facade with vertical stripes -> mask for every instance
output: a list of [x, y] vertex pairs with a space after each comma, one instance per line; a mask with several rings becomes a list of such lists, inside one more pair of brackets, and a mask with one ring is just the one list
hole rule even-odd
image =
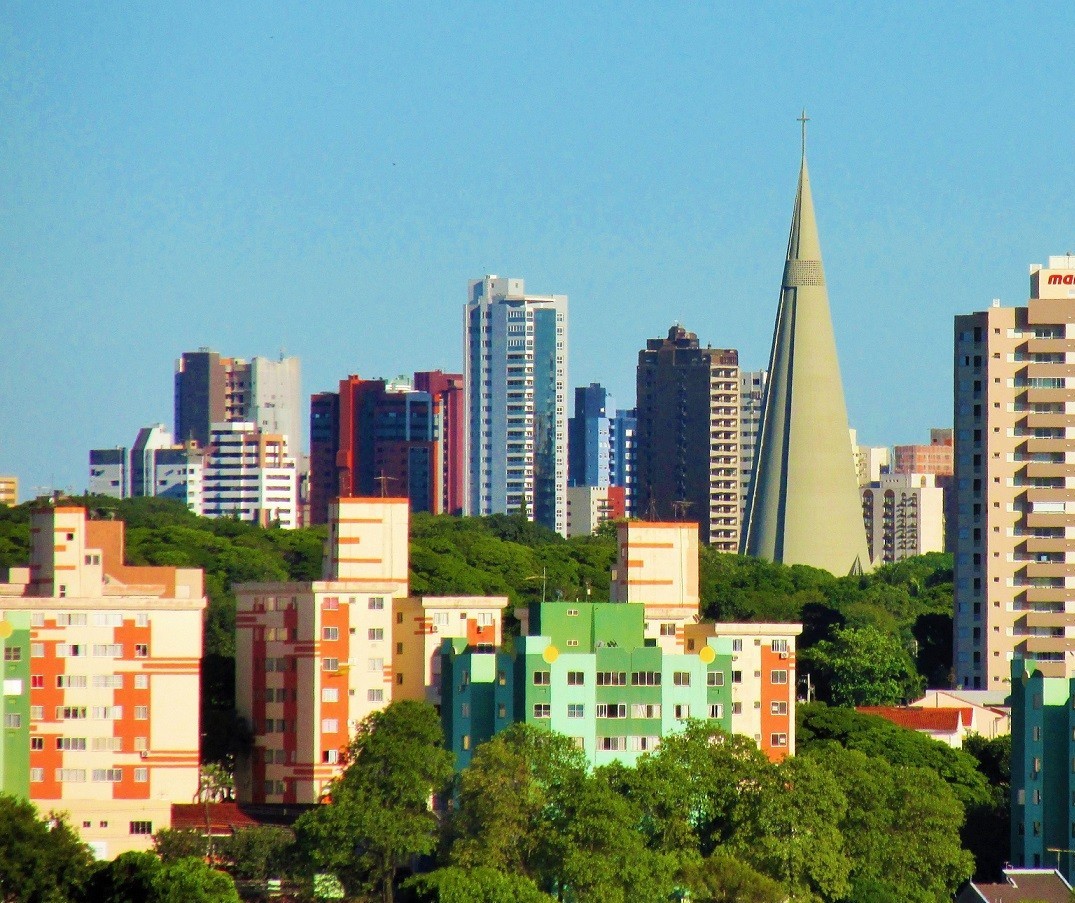
[[198, 789], [200, 675], [204, 600], [201, 570], [164, 567], [131, 567], [124, 564], [124, 523], [88, 520], [82, 507], [47, 507], [31, 514], [31, 566], [13, 569], [6, 583], [0, 585], [0, 644], [3, 648], [3, 733], [0, 745], [0, 790], [29, 799], [43, 810], [67, 811], [72, 825], [102, 859], [130, 850], [151, 849], [153, 832], [170, 826], [171, 803], [191, 801]]

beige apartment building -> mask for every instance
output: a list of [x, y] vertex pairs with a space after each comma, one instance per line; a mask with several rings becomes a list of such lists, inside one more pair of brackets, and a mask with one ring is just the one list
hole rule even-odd
[[862, 489], [863, 513], [869, 552], [874, 565], [887, 564], [930, 552], [944, 551], [945, 522], [944, 517], [944, 489], [936, 485], [935, 474], [904, 474], [886, 474]]
[[31, 513], [31, 565], [13, 569], [0, 587], [0, 645], [3, 649], [0, 754], [0, 790], [31, 800], [41, 811], [62, 811], [99, 858], [112, 858], [128, 850], [151, 850], [153, 833], [171, 825], [171, 803], [195, 800], [199, 784], [199, 709], [204, 599], [201, 570], [169, 567], [132, 567], [124, 564], [124, 524], [120, 521], [90, 521], [80, 507], [49, 506]]
[[955, 357], [954, 364], [956, 509], [954, 661], [957, 687], [988, 690], [1003, 689], [1010, 678], [1012, 658], [1031, 659], [1045, 676], [1064, 676], [1066, 659], [1075, 651], [1075, 256], [1052, 256], [1047, 267], [1030, 267], [1030, 299], [1025, 307], [1002, 307], [996, 300], [989, 309], [955, 318]]
[[409, 597], [409, 500], [405, 498], [342, 498], [334, 500], [329, 509], [329, 529], [321, 581], [237, 584], [236, 701], [238, 712], [251, 728], [254, 742], [250, 757], [236, 764], [236, 791], [241, 803], [309, 804], [318, 802], [329, 782], [340, 773], [342, 756], [362, 719], [399, 699], [417, 699], [439, 704], [440, 640], [463, 637], [476, 646], [500, 644], [502, 611], [508, 600], [502, 597]]
[[13, 506], [18, 504], [18, 479], [13, 476], [0, 476], [0, 505]]

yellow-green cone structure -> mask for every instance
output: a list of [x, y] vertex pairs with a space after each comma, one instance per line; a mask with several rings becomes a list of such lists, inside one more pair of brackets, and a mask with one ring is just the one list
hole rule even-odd
[[741, 542], [745, 554], [787, 564], [806, 564], [842, 575], [870, 568], [858, 483], [851, 450], [846, 412], [805, 155], [805, 140], [769, 367], [769, 376]]

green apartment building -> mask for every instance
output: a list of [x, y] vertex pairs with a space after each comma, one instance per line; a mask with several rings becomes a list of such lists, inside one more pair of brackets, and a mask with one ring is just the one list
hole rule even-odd
[[544, 726], [572, 738], [595, 766], [617, 761], [632, 765], [641, 754], [655, 749], [661, 737], [682, 728], [688, 718], [709, 719], [728, 732], [733, 731], [731, 694], [733, 639], [719, 636], [709, 637], [691, 653], [672, 653], [645, 636], [645, 611], [643, 605], [619, 603], [545, 602], [529, 607], [529, 635], [513, 639], [498, 651], [480, 651], [462, 639], [446, 639], [441, 646], [441, 708], [443, 725], [460, 770], [469, 764], [474, 748], [511, 724], [521, 722]]
[[1045, 677], [1031, 660], [1016, 659], [1012, 662], [1011, 697], [1012, 736], [1011, 775], [1011, 801], [1012, 823], [1011, 848], [1012, 864], [1017, 867], [1040, 868], [1057, 866], [1068, 882], [1072, 880], [1075, 867], [1075, 824], [1075, 677]]

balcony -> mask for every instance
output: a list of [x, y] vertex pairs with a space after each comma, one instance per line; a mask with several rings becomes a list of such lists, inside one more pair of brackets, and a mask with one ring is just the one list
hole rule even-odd
[[1028, 478], [1075, 477], [1075, 464], [1071, 464], [1055, 462], [1047, 462], [1031, 461], [1025, 463], [1025, 472]]
[[1015, 622], [1015, 628], [1038, 629], [1056, 629], [1068, 627], [1075, 627], [1075, 612], [1032, 612], [1027, 613], [1024, 617]]
[[1062, 637], [1027, 637], [1016, 646], [1017, 653], [1065, 653], [1069, 648], [1075, 649], [1075, 642]]
[[1075, 452], [1075, 439], [1057, 438], [1043, 438], [1029, 437], [1025, 442], [1021, 450], [1027, 454], [1050, 454]]
[[1026, 586], [1028, 587], [1016, 589], [1025, 589], [1026, 595], [1026, 602], [1030, 604], [1038, 603], [1061, 602], [1066, 602], [1072, 593], [1065, 587], [1046, 587]]
[[1075, 549], [1075, 542], [1062, 537], [1042, 537], [1033, 536], [1027, 537], [1024, 544], [1025, 552], [1031, 555], [1039, 553], [1053, 553], [1064, 552], [1070, 549]]
[[[1042, 413], [1028, 412], [1026, 416], [1026, 425], [1027, 429], [1050, 428], [1060, 428], [1075, 425], [1075, 418], [1070, 417], [1066, 414], [1056, 413]], [[1039, 401], [1066, 401], [1067, 390], [1033, 390], [1039, 392], [1047, 392], [1058, 393], [1060, 397], [1054, 399], [1050, 398], [1035, 399]]]

